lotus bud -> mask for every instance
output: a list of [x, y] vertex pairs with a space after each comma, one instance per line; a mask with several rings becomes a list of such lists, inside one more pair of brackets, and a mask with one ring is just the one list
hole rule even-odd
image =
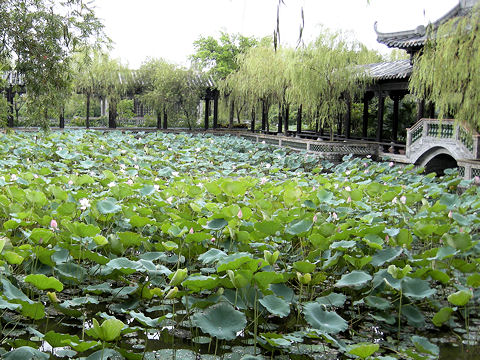
[[238, 211], [237, 217], [240, 219], [243, 217], [243, 213], [241, 209]]
[[52, 303], [59, 303], [59, 301], [57, 297], [55, 292], [47, 292], [47, 295], [49, 299]]
[[171, 286], [175, 286], [181, 283], [187, 276], [188, 272], [187, 268], [183, 268], [185, 269], [178, 269], [174, 274], [170, 281], [169, 285]]
[[269, 251], [268, 250], [264, 250], [264, 257], [265, 261], [269, 263], [269, 265], [271, 265], [275, 264], [280, 254], [280, 253], [278, 250], [273, 253], [273, 254]]
[[308, 285], [311, 281], [312, 280], [311, 275], [310, 273], [302, 274], [299, 272], [297, 272], [297, 278], [300, 283], [304, 285]]
[[227, 274], [230, 280], [234, 285], [235, 287], [235, 275], [233, 271], [231, 270], [227, 270]]
[[170, 299], [175, 298], [175, 297], [177, 294], [179, 290], [176, 286], [173, 288], [166, 294], [165, 299]]
[[218, 288], [218, 289], [216, 293], [217, 296], [222, 296], [224, 292], [224, 288], [222, 287]]

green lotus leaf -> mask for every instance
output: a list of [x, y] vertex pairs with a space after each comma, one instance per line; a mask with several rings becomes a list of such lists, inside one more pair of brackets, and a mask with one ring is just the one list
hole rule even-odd
[[348, 329], [348, 323], [334, 311], [328, 311], [324, 310], [324, 306], [322, 304], [315, 302], [305, 303], [303, 311], [305, 318], [309, 325], [328, 334], [336, 334], [345, 330]]
[[365, 359], [373, 354], [377, 351], [379, 350], [379, 344], [367, 343], [357, 343], [359, 344], [352, 345], [348, 347], [348, 353], [361, 358]]
[[219, 282], [218, 277], [199, 275], [201, 274], [194, 274], [185, 279], [182, 283], [182, 287], [183, 286], [195, 292], [198, 292], [204, 290], [210, 290], [218, 286]]
[[114, 360], [119, 359], [123, 359], [123, 357], [120, 353], [113, 349], [108, 348], [104, 348], [106, 349], [99, 350], [86, 357], [85, 360], [107, 360], [109, 359]]
[[233, 270], [238, 268], [243, 264], [250, 262], [253, 256], [249, 253], [243, 252], [239, 252], [241, 253], [236, 253], [225, 257], [220, 260], [217, 265], [217, 272], [220, 272], [228, 270]]
[[3, 296], [4, 296], [9, 300], [19, 300], [28, 303], [33, 304], [34, 302], [25, 295], [21, 290], [14, 286], [11, 282], [6, 279], [2, 279], [0, 280], [3, 286]]
[[207, 224], [205, 227], [206, 229], [218, 231], [219, 230], [221, 230], [228, 225], [228, 223], [225, 219], [221, 218], [217, 218], [219, 219], [214, 219], [207, 223]]
[[436, 290], [429, 287], [428, 281], [416, 278], [412, 278], [406, 277], [402, 282], [402, 289], [404, 295], [413, 299], [422, 299], [431, 296], [436, 293]]
[[290, 306], [285, 300], [274, 295], [268, 295], [258, 301], [272, 314], [278, 316], [282, 318], [288, 316], [290, 312]]
[[469, 302], [473, 295], [471, 291], [462, 290], [451, 294], [447, 297], [447, 300], [452, 304], [456, 306], [464, 306]]
[[113, 214], [118, 212], [121, 210], [121, 206], [118, 205], [115, 199], [111, 198], [110, 198], [98, 201], [96, 205], [98, 210], [101, 214]]
[[52, 238], [54, 234], [52, 230], [41, 228], [37, 228], [33, 229], [30, 235], [30, 238], [34, 241], [38, 243], [43, 243], [47, 242]]
[[348, 274], [344, 274], [341, 278], [335, 285], [337, 287], [347, 287], [360, 288], [364, 286], [369, 282], [372, 280], [372, 276], [367, 273], [363, 271], [359, 271], [355, 270], [356, 271], [353, 271]]
[[198, 259], [199, 260], [204, 264], [210, 264], [219, 260], [226, 257], [227, 255], [226, 253], [218, 249], [212, 248], [207, 251], [199, 256]]
[[377, 251], [377, 252], [372, 258], [371, 264], [376, 267], [382, 266], [383, 265], [394, 260], [399, 256], [402, 254], [403, 250], [402, 248], [390, 248], [390, 247], [385, 249]]
[[24, 257], [23, 257], [15, 252], [11, 251], [4, 251], [3, 254], [2, 253], [4, 259], [11, 265], [19, 265], [24, 261]]
[[130, 311], [129, 314], [132, 318], [136, 320], [143, 325], [152, 328], [156, 328], [164, 318], [165, 317], [157, 318], [153, 319], [147, 316], [140, 312]]
[[381, 310], [385, 310], [391, 307], [391, 302], [383, 298], [376, 296], [370, 295], [364, 298], [366, 304], [371, 307]]
[[311, 273], [315, 270], [316, 266], [316, 265], [311, 263], [307, 261], [298, 261], [293, 263], [293, 268], [298, 271], [304, 273]]
[[225, 303], [221, 303], [210, 307], [203, 312], [194, 314], [192, 317], [192, 321], [194, 325], [200, 328], [203, 332], [208, 334], [221, 340], [233, 340], [237, 338], [237, 333], [245, 328], [247, 321], [245, 314], [234, 309], [231, 305]]
[[422, 312], [415, 306], [411, 304], [402, 307], [402, 315], [406, 317], [409, 325], [416, 326], [414, 327], [420, 328], [424, 328], [426, 323], [425, 322], [425, 318]]
[[120, 336], [121, 332], [125, 325], [123, 322], [115, 318], [110, 318], [106, 320], [100, 325], [94, 317], [93, 322], [93, 328], [89, 329], [87, 333], [94, 338], [109, 342], [114, 340]]
[[333, 292], [329, 294], [329, 295], [317, 298], [316, 301], [318, 303], [327, 306], [343, 307], [343, 304], [344, 306], [346, 300], [346, 296], [343, 294], [333, 293]]
[[293, 235], [297, 235], [308, 232], [312, 227], [313, 223], [311, 220], [303, 219], [301, 220], [295, 220], [293, 221], [289, 224], [288, 225], [286, 229], [286, 233]]
[[64, 278], [71, 281], [79, 283], [83, 281], [86, 276], [87, 272], [84, 267], [81, 266], [74, 263], [61, 263], [55, 266], [56, 273], [61, 277], [59, 278]]
[[473, 288], [475, 288], [480, 287], [480, 273], [477, 272], [467, 277], [467, 285]]
[[23, 346], [6, 353], [1, 357], [6, 360], [41, 360], [43, 359], [48, 360], [50, 357], [50, 355], [28, 346]]
[[419, 352], [426, 353], [431, 355], [438, 356], [440, 352], [440, 350], [438, 346], [430, 342], [427, 338], [415, 335], [411, 337], [413, 343]]
[[22, 306], [21, 308], [21, 312], [23, 316], [25, 316], [34, 320], [39, 320], [44, 318], [45, 316], [45, 307], [42, 303], [38, 302], [31, 302], [33, 303], [20, 301]]
[[22, 306], [19, 304], [11, 303], [1, 298], [0, 299], [0, 309], [4, 309], [13, 310], [20, 308]]
[[110, 260], [106, 265], [107, 268], [111, 269], [111, 271], [116, 270], [118, 270], [123, 273], [129, 275], [135, 273], [140, 267], [139, 263], [128, 259], [129, 258], [121, 257], [123, 258], [118, 258]]
[[442, 326], [445, 322], [449, 320], [454, 310], [450, 307], [444, 307], [441, 309], [433, 316], [432, 321], [433, 324], [438, 327]]
[[277, 272], [271, 271], [261, 271], [254, 274], [254, 278], [255, 282], [261, 289], [265, 289], [269, 287], [270, 284], [276, 283], [280, 283], [284, 282], [284, 278], [282, 274]]
[[276, 221], [264, 221], [260, 222], [256, 222], [254, 225], [255, 230], [256, 230], [262, 233], [270, 236], [275, 234], [283, 229], [283, 225], [280, 223]]
[[26, 276], [24, 280], [24, 281], [32, 284], [39, 289], [42, 290], [52, 289], [58, 292], [62, 291], [64, 287], [62, 283], [57, 279], [53, 277], [48, 277], [42, 274], [31, 274], [27, 276]]

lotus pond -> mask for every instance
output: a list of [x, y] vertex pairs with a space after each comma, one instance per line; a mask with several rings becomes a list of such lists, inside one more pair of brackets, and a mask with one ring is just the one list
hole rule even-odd
[[415, 168], [346, 157], [343, 163], [335, 166], [308, 154], [252, 143], [241, 138], [163, 134], [124, 134], [117, 132], [76, 131], [32, 134], [25, 133], [2, 134], [0, 144], [0, 356], [5, 359], [173, 359], [412, 359], [453, 358], [440, 352], [440, 345], [448, 342], [460, 359], [479, 343], [480, 255], [480, 188], [458, 178], [453, 170], [441, 178], [423, 175]]

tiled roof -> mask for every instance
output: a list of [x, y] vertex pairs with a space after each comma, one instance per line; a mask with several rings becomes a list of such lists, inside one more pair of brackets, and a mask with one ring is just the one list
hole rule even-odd
[[412, 72], [412, 66], [409, 59], [405, 60], [399, 60], [391, 62], [384, 62], [365, 65], [365, 69], [367, 70], [369, 76], [375, 80], [389, 80], [408, 79]]
[[[386, 33], [379, 32], [377, 28], [377, 23], [375, 23], [374, 27], [377, 34], [377, 41], [384, 44], [389, 47], [393, 48], [406, 49], [419, 48], [423, 46], [427, 39], [427, 31], [424, 25], [419, 25], [416, 29], [396, 32]], [[455, 17], [461, 16], [465, 16], [479, 0], [460, 0], [456, 6], [439, 19], [430, 25], [435, 29], [442, 24]]]

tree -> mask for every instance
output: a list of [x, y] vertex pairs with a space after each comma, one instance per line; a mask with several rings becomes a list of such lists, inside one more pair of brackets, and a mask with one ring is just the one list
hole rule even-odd
[[339, 119], [347, 110], [347, 101], [362, 92], [362, 85], [368, 78], [357, 65], [369, 63], [379, 55], [366, 49], [363, 45], [348, 41], [339, 33], [332, 33], [325, 31], [314, 43], [297, 51], [299, 58], [293, 70], [292, 87], [288, 95], [303, 106], [303, 110], [316, 115], [323, 125], [327, 124], [330, 129], [330, 136], [333, 141], [333, 135]]
[[44, 118], [51, 109], [58, 109], [65, 98], [62, 93], [69, 85], [69, 63], [71, 54], [81, 45], [97, 39], [103, 27], [95, 16], [92, 8], [82, 0], [71, 0], [59, 2], [52, 0], [2, 0], [0, 4], [0, 34], [2, 41], [0, 48], [0, 58], [6, 62], [14, 62], [14, 69], [23, 75], [29, 93], [30, 105], [38, 107], [35, 112], [41, 111]]
[[[167, 128], [167, 117], [169, 112], [173, 110], [174, 105], [177, 99], [177, 95], [175, 92], [175, 76], [176, 66], [162, 59], [149, 59], [141, 66], [137, 73], [142, 85], [143, 91], [140, 97], [142, 102], [154, 110], [157, 118], [157, 128]], [[163, 125], [161, 118], [163, 114]]]
[[252, 48], [245, 54], [239, 57], [239, 68], [237, 72], [231, 74], [226, 80], [224, 85], [228, 90], [232, 92], [232, 97], [242, 98], [246, 100], [250, 107], [255, 107], [259, 100], [262, 105], [262, 127], [263, 131], [268, 125], [267, 120], [270, 106], [275, 102], [280, 104], [285, 110], [289, 100], [287, 96], [287, 90], [291, 84], [288, 70], [293, 59], [293, 50], [284, 48], [279, 48], [276, 52], [270, 43]]
[[478, 91], [480, 84], [480, 9], [478, 4], [469, 15], [459, 18], [453, 18], [436, 29], [431, 27], [428, 32], [428, 39], [422, 52], [415, 57], [413, 72], [410, 80], [409, 87], [413, 94], [434, 104], [439, 111], [439, 118], [452, 116], [469, 124], [476, 129], [480, 129], [480, 119], [478, 115], [480, 111], [480, 95]]
[[[258, 40], [252, 37], [246, 37], [239, 34], [229, 34], [225, 32], [221, 32], [218, 40], [213, 37], [201, 37], [194, 42], [195, 52], [191, 57], [194, 65], [201, 70], [211, 76], [216, 83], [224, 81], [229, 75], [237, 70], [239, 66], [237, 60], [238, 56], [245, 53], [251, 48], [258, 44]], [[229, 98], [230, 93], [228, 87], [223, 86], [225, 98], [230, 100], [230, 107], [229, 126], [233, 127], [234, 110], [235, 102], [233, 98]]]

